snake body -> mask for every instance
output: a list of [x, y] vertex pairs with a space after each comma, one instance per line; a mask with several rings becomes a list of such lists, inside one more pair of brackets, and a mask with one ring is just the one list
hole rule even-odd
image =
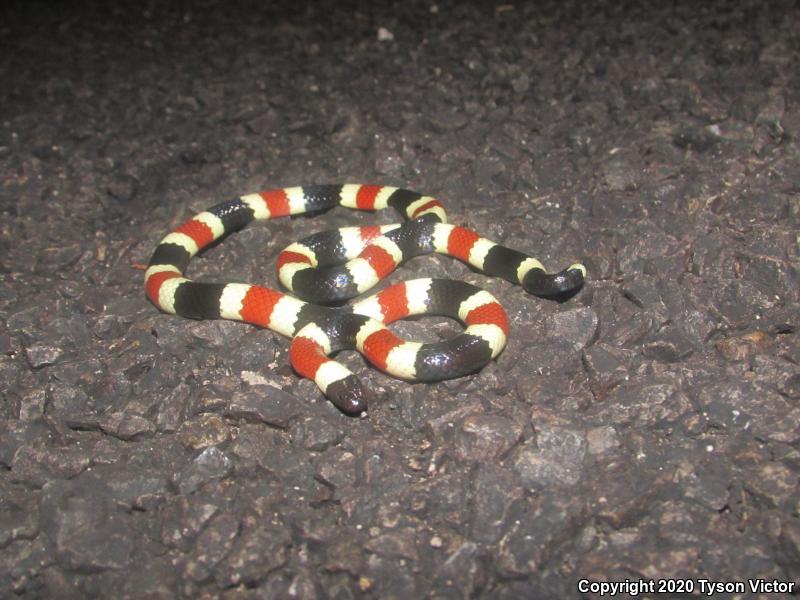
[[[436, 199], [397, 187], [348, 184], [289, 187], [250, 194], [215, 205], [189, 219], [159, 242], [145, 273], [146, 296], [164, 312], [195, 319], [233, 319], [268, 328], [292, 339], [289, 355], [292, 366], [299, 374], [315, 381], [323, 393], [344, 412], [355, 415], [366, 409], [366, 394], [356, 376], [328, 355], [344, 349], [356, 349], [374, 365], [392, 376], [412, 381], [436, 381], [458, 377], [478, 370], [503, 350], [508, 334], [508, 321], [504, 309], [491, 294], [465, 282], [442, 279], [418, 279], [396, 284], [349, 306], [330, 307], [368, 291], [408, 258], [434, 252], [452, 256], [491, 276], [499, 276], [538, 296], [564, 299], [582, 287], [587, 270], [579, 263], [549, 275], [537, 259], [490, 241], [469, 229], [447, 224], [445, 210]], [[259, 285], [236, 283], [212, 283], [192, 281], [183, 275], [192, 257], [215, 241], [255, 220], [322, 211], [338, 206], [370, 211], [393, 207], [408, 219], [404, 223], [369, 227], [349, 227], [317, 233], [287, 247], [277, 258], [279, 280], [294, 296]], [[467, 328], [454, 338], [434, 344], [404, 341], [385, 327], [394, 321], [419, 314], [437, 314], [460, 320]]]

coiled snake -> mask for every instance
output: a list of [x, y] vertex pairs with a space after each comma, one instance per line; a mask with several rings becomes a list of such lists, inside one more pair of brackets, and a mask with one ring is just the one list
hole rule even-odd
[[[345, 413], [358, 414], [366, 408], [365, 392], [356, 376], [328, 355], [343, 349], [356, 349], [375, 366], [393, 376], [412, 381], [438, 381], [462, 376], [480, 369], [504, 349], [508, 333], [508, 321], [504, 309], [491, 294], [465, 282], [443, 279], [418, 279], [396, 284], [349, 306], [333, 307], [321, 305], [339, 303], [366, 292], [408, 258], [434, 252], [452, 256], [491, 276], [499, 276], [540, 297], [564, 298], [576, 293], [584, 283], [586, 268], [576, 263], [557, 273], [548, 275], [539, 260], [485, 239], [470, 229], [447, 224], [443, 206], [431, 197], [396, 187], [347, 184], [282, 188], [248, 195], [216, 205], [186, 221], [159, 243], [145, 272], [146, 296], [163, 311], [195, 319], [233, 319], [265, 327], [291, 338], [290, 363], [300, 375], [314, 380], [324, 394]], [[191, 258], [209, 244], [253, 221], [325, 210], [338, 206], [370, 211], [393, 207], [407, 219], [404, 223], [369, 227], [349, 227], [318, 233], [290, 245], [279, 255], [277, 265], [280, 282], [298, 298], [256, 284], [195, 282], [183, 276]], [[437, 314], [460, 320], [467, 328], [454, 338], [434, 344], [403, 341], [385, 326], [394, 321], [419, 314]]]

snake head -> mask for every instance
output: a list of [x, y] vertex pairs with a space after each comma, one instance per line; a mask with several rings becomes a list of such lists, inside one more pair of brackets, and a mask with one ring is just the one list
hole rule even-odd
[[586, 275], [586, 270], [584, 266], [576, 263], [557, 273], [549, 274], [538, 268], [531, 269], [524, 277], [522, 283], [524, 289], [528, 292], [537, 296], [554, 299], [560, 301], [568, 299], [577, 293], [583, 286]]
[[344, 378], [329, 384], [325, 392], [330, 401], [345, 413], [352, 415], [358, 415], [367, 409], [366, 394], [364, 389], [360, 381], [356, 376], [352, 374]]

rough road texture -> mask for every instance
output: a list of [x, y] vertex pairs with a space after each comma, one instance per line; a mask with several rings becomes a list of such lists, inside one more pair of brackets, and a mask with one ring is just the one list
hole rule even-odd
[[[32, 598], [576, 598], [579, 579], [672, 578], [800, 580], [800, 306], [798, 244], [800, 213], [800, 14], [794, 2], [691, 3], [662, 10], [639, 3], [468, 4], [437, 0], [377, 8], [364, 1], [303, 8], [293, 0], [233, 11], [225, 2], [189, 3], [6, 3], [0, 11], [0, 167], [2, 224], [0, 298], [0, 596]], [[392, 281], [424, 276], [461, 277], [498, 295], [512, 319], [511, 342], [498, 361], [474, 376], [436, 385], [409, 385], [372, 370], [354, 353], [343, 358], [374, 390], [367, 418], [346, 418], [288, 368], [287, 339], [240, 323], [190, 321], [158, 313], [143, 297], [141, 266], [167, 229], [215, 202], [270, 186], [343, 181], [402, 185], [434, 195], [447, 205], [452, 221], [541, 258], [551, 269], [585, 261], [591, 277], [582, 294], [559, 306], [442, 257], [418, 258], [398, 270]], [[341, 210], [311, 218], [287, 219], [248, 228], [192, 261], [193, 277], [275, 284], [274, 260], [281, 247], [314, 231], [348, 224], [393, 222], [394, 214], [366, 215]], [[436, 340], [457, 330], [448, 320], [405, 322], [397, 328], [410, 338]]]

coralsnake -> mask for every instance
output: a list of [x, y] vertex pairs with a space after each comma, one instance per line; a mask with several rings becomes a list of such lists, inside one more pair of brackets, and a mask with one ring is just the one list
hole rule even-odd
[[[368, 291], [407, 259], [434, 251], [454, 257], [489, 275], [503, 278], [538, 296], [561, 299], [575, 294], [585, 282], [586, 268], [578, 262], [557, 273], [548, 274], [537, 259], [495, 243], [466, 228], [447, 224], [444, 206], [431, 197], [397, 187], [354, 184], [287, 187], [250, 194], [215, 205], [189, 219], [159, 242], [145, 273], [145, 287], [148, 298], [162, 311], [194, 319], [232, 319], [254, 324], [292, 338], [289, 354], [292, 366], [301, 376], [314, 380], [324, 394], [345, 413], [358, 414], [366, 409], [366, 393], [356, 375], [328, 356], [342, 349], [356, 349], [384, 373], [411, 381], [437, 381], [454, 378], [479, 370], [504, 349], [508, 333], [508, 319], [503, 308], [492, 295], [468, 283], [446, 279], [417, 279], [396, 284], [348, 306], [333, 306]], [[392, 206], [408, 220], [401, 224], [343, 228], [317, 233], [287, 247], [277, 258], [279, 280], [295, 297], [260, 285], [237, 283], [212, 283], [193, 281], [183, 276], [191, 258], [213, 242], [253, 221], [327, 210], [338, 205], [370, 212]], [[385, 326], [394, 321], [419, 314], [437, 314], [460, 320], [467, 329], [450, 339], [432, 344], [403, 341]]]

